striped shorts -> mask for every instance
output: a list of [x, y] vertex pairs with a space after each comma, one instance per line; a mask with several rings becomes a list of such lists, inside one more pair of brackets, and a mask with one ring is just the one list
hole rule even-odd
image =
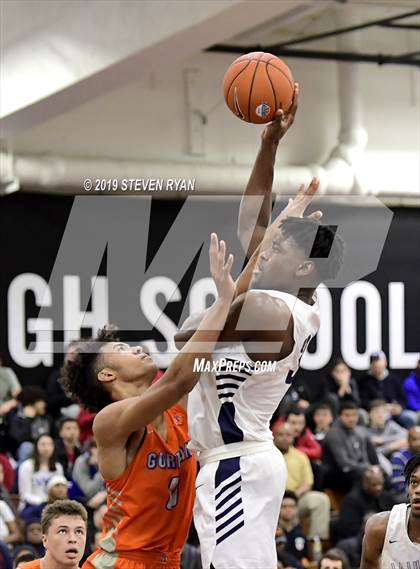
[[286, 482], [287, 472], [283, 456], [274, 446], [272, 450], [235, 458], [230, 458], [204, 464], [198, 475], [196, 485], [196, 499], [194, 509], [194, 521], [200, 541], [203, 569], [277, 569], [275, 534]]

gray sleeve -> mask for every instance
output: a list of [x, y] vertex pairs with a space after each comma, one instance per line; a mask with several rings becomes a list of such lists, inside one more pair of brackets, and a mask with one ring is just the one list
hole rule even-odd
[[21, 386], [19, 381], [13, 369], [9, 368], [2, 368], [2, 379], [6, 381], [8, 385], [8, 389], [11, 397], [14, 392], [21, 390]]
[[105, 490], [105, 485], [102, 476], [99, 471], [92, 477], [90, 476], [89, 471], [88, 459], [85, 453], [77, 458], [74, 464], [72, 475], [73, 479], [85, 495], [87, 501], [91, 499], [98, 492]]
[[388, 456], [392, 453], [394, 449], [390, 448], [391, 443], [399, 439], [403, 438], [407, 438], [408, 435], [407, 430], [402, 427], [392, 420], [388, 423], [386, 432], [384, 436], [384, 444], [376, 447], [376, 451]]
[[330, 452], [339, 468], [344, 472], [348, 472], [352, 470], [357, 470], [364, 469], [365, 465], [354, 459], [348, 449], [345, 438], [338, 432], [328, 432], [326, 443], [328, 445]]

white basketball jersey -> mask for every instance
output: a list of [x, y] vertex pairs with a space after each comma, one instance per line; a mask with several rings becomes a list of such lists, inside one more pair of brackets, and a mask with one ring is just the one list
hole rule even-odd
[[381, 569], [420, 569], [420, 544], [412, 543], [408, 536], [407, 527], [410, 509], [409, 505], [404, 503], [396, 505], [392, 508], [387, 526], [381, 561]]
[[215, 350], [211, 360], [201, 375], [198, 383], [190, 394], [188, 403], [189, 429], [193, 447], [199, 451], [203, 451], [230, 444], [245, 441], [271, 441], [273, 437], [269, 425], [272, 416], [291, 384], [293, 376], [299, 368], [300, 360], [310, 341], [316, 334], [320, 326], [319, 310], [317, 301], [311, 306], [290, 294], [276, 291], [266, 290], [260, 292], [285, 302], [293, 315], [294, 345], [292, 352], [284, 359], [271, 364], [274, 369], [268, 370], [250, 359], [241, 343]]

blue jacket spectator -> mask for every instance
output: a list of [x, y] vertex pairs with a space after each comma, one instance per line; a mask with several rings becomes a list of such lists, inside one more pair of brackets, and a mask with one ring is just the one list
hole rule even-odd
[[407, 401], [407, 408], [414, 411], [420, 411], [420, 360], [419, 360], [416, 367], [405, 380], [403, 385]]
[[405, 491], [405, 484], [404, 469], [408, 461], [416, 454], [420, 453], [420, 426], [413, 426], [408, 433], [408, 448], [403, 450], [397, 451], [391, 457], [392, 470], [391, 487], [394, 493], [403, 494]]

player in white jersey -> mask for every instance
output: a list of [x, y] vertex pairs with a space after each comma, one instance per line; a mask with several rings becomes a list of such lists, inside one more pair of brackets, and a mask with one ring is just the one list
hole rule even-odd
[[[341, 265], [343, 249], [342, 241], [331, 228], [319, 226], [319, 211], [308, 218], [302, 217], [319, 184], [315, 179], [306, 191], [302, 186], [296, 197], [269, 227], [274, 162], [278, 143], [293, 120], [297, 102], [297, 98], [288, 117], [279, 110], [275, 121], [264, 129], [260, 149], [244, 196], [259, 195], [263, 197], [263, 207], [258, 215], [244, 199], [240, 213], [240, 233], [252, 258], [236, 282], [236, 296], [220, 338], [221, 343], [213, 354], [213, 367], [205, 368], [196, 387], [190, 395], [188, 406], [190, 434], [193, 445], [197, 450], [201, 469], [198, 476], [194, 518], [201, 545], [203, 569], [277, 569], [275, 534], [286, 479], [286, 470], [282, 455], [275, 447], [269, 425], [271, 417], [289, 387], [308, 343], [317, 332], [320, 323], [318, 305], [314, 297], [315, 288], [325, 278], [334, 277]], [[191, 317], [176, 337], [178, 345], [190, 338], [198, 320]], [[273, 370], [267, 371], [263, 364], [273, 364]]]
[[366, 525], [362, 554], [361, 569], [420, 569], [420, 454], [416, 454], [406, 465], [404, 474], [408, 488], [409, 503], [395, 505], [390, 512], [383, 512], [376, 514], [369, 519]]

